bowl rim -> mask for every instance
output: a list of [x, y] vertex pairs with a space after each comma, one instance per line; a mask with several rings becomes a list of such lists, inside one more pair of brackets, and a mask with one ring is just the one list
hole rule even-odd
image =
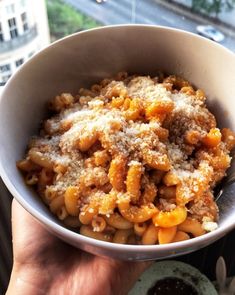
[[[148, 245], [138, 245], [120, 244], [103, 241], [84, 236], [59, 224], [48, 218], [42, 213], [36, 210], [33, 206], [29, 205], [22, 195], [17, 190], [5, 171], [0, 157], [0, 174], [6, 186], [14, 198], [32, 215], [45, 226], [62, 236], [71, 240], [93, 246], [99, 247], [117, 252], [117, 253], [129, 251], [129, 253], [138, 253], [143, 254], [149, 252], [157, 251], [161, 252], [164, 251], [175, 253], [179, 250], [186, 249], [194, 249], [198, 246], [199, 249], [203, 244], [209, 244], [211, 240], [215, 241], [230, 231], [235, 227], [235, 219], [233, 223], [222, 225], [215, 230], [198, 237], [183, 241], [166, 244]], [[235, 59], [235, 54], [229, 49], [224, 46], [199, 35], [180, 29], [162, 26], [143, 24], [123, 24], [117, 25], [103, 26], [75, 33], [60, 39], [52, 43], [38, 52], [27, 61], [7, 82], [0, 96], [0, 103], [4, 95], [15, 79], [17, 79], [23, 69], [30, 65], [31, 61], [45, 54], [49, 50], [50, 50], [64, 42], [84, 34], [88, 35], [93, 32], [123, 28], [141, 28], [167, 31], [178, 34], [183, 34], [196, 39], [200, 39], [204, 42], [209, 43], [213, 46], [225, 52]], [[178, 252], [182, 255], [185, 253]], [[22, 184], [23, 186], [23, 179]]]

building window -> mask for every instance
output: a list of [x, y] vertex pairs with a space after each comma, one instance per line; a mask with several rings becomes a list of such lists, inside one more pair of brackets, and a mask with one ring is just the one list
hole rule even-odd
[[28, 30], [29, 28], [28, 29], [28, 24], [26, 12], [25, 12], [21, 14], [21, 18], [24, 32]]
[[1, 22], [0, 24], [0, 42], [3, 42], [4, 41], [2, 29]]
[[4, 65], [0, 65], [0, 73], [3, 73], [11, 71], [11, 67], [10, 64], [6, 64]]
[[11, 5], [6, 6], [6, 10], [7, 14], [14, 14], [15, 13], [15, 9], [14, 4], [9, 4]]
[[16, 24], [16, 18], [14, 17], [10, 19], [9, 18], [8, 22], [10, 33], [11, 39], [13, 39], [17, 37], [18, 36], [18, 32]]
[[11, 76], [12, 75], [6, 75], [2, 76], [2, 77], [0, 81], [0, 86], [4, 86], [8, 80]]
[[24, 61], [22, 57], [21, 59], [16, 60], [15, 64], [16, 66], [17, 67], [18, 67], [23, 64]]

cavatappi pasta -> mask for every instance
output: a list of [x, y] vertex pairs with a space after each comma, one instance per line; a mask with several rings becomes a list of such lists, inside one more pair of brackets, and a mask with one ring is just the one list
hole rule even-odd
[[120, 73], [112, 79], [106, 79], [88, 89], [80, 89], [77, 95], [66, 93], [56, 96], [48, 105], [54, 115], [45, 121], [39, 137], [32, 138], [25, 159], [17, 162], [17, 167], [24, 173], [27, 184], [35, 187], [42, 199], [66, 226], [79, 229], [82, 235], [110, 242], [148, 245], [169, 243], [185, 240], [202, 235], [217, 228], [218, 210], [213, 198], [213, 188], [224, 177], [231, 160], [229, 153], [235, 144], [235, 134], [227, 128], [221, 130], [217, 128], [215, 118], [208, 110], [205, 103], [206, 97], [202, 90], [195, 90], [189, 82], [179, 77], [160, 74], [153, 78], [146, 76], [129, 76], [125, 73]]

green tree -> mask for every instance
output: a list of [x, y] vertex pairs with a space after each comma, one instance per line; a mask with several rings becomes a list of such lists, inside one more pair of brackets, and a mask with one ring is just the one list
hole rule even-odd
[[62, 0], [47, 0], [47, 9], [49, 25], [52, 39], [58, 39], [70, 34], [81, 30], [95, 27], [99, 25], [96, 21], [89, 17], [77, 11], [67, 4]]
[[215, 15], [217, 17], [223, 11], [230, 11], [234, 9], [235, 7], [235, 0], [192, 0], [192, 9], [196, 11], [197, 11], [211, 15]]

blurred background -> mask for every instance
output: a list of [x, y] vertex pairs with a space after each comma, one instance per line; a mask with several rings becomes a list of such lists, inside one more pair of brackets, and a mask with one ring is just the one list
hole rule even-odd
[[0, 0], [0, 86], [4, 86], [7, 81], [14, 72], [35, 53], [52, 42], [65, 36], [75, 32], [100, 26], [107, 25], [131, 23], [141, 23], [167, 26], [187, 30], [204, 36], [222, 44], [235, 52], [235, 0], [39, 0], [35, 1], [25, 0]]
[[[235, 52], [235, 0], [33, 0], [0, 0], [0, 94], [8, 80], [20, 67], [26, 61], [37, 52], [56, 40], [72, 33], [100, 26], [131, 23], [159, 25], [182, 29], [199, 34], [221, 44]], [[235, 275], [235, 259], [232, 255], [231, 249], [235, 247], [235, 230], [231, 234], [210, 246], [193, 254], [186, 255], [178, 259], [196, 266], [213, 281], [215, 264], [219, 255], [223, 255], [228, 266], [228, 275]], [[10, 213], [11, 197], [0, 178], [0, 294], [4, 294], [8, 284], [12, 263], [11, 235], [10, 224]]]

